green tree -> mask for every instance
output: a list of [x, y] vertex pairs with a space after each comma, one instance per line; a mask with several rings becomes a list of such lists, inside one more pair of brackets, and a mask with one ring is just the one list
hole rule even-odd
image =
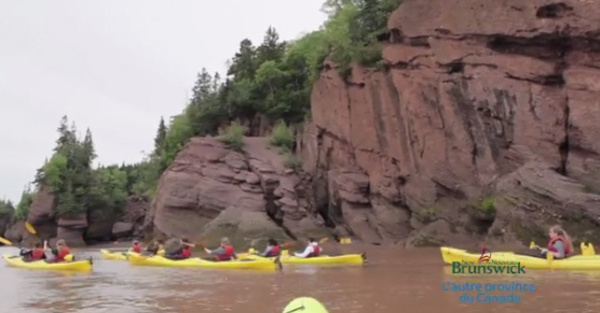
[[256, 62], [256, 49], [248, 38], [241, 41], [239, 51], [235, 55], [232, 61], [232, 63], [226, 75], [231, 75], [234, 77], [234, 81], [244, 80], [242, 79], [252, 80], [254, 76], [257, 67]]
[[283, 56], [285, 52], [286, 46], [286, 42], [280, 42], [279, 34], [277, 32], [274, 27], [269, 27], [267, 30], [262, 43], [256, 50], [256, 64], [257, 68], [261, 64], [265, 62], [272, 61], [279, 61]]
[[2, 215], [11, 214], [13, 211], [14, 213], [14, 206], [10, 200], [0, 200], [0, 215]]
[[156, 156], [161, 156], [165, 147], [166, 138], [167, 134], [167, 128], [164, 122], [164, 119], [161, 117], [158, 129], [154, 141], [154, 150], [153, 154]]
[[29, 212], [29, 209], [33, 202], [33, 200], [36, 194], [35, 192], [31, 191], [31, 187], [27, 186], [22, 193], [21, 196], [20, 200], [15, 210], [15, 220], [20, 221], [26, 220], [28, 216]]

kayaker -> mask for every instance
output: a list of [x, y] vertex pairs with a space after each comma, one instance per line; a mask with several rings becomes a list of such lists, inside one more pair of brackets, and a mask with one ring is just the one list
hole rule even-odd
[[20, 254], [22, 256], [23, 256], [24, 261], [28, 262], [46, 259], [45, 251], [41, 243], [37, 242], [31, 250], [22, 250]]
[[192, 256], [192, 248], [196, 246], [195, 245], [191, 243], [186, 237], [180, 239], [180, 249], [177, 251], [173, 253], [166, 254], [164, 258], [175, 259], [186, 259]]
[[560, 259], [568, 257], [574, 250], [572, 242], [569, 236], [565, 230], [558, 225], [554, 225], [549, 230], [549, 234], [550, 240], [548, 244], [548, 248], [539, 248], [541, 252], [541, 256], [545, 258], [548, 253], [552, 253], [555, 258]]
[[265, 250], [258, 254], [264, 257], [275, 257], [280, 255], [280, 247], [278, 243], [275, 239], [270, 238], [269, 240], [268, 238], [268, 244]]
[[302, 253], [295, 253], [293, 254], [297, 257], [305, 258], [314, 257], [321, 255], [322, 249], [317, 241], [313, 238], [309, 238], [307, 247], [305, 249]]
[[64, 240], [61, 239], [57, 241], [56, 245], [56, 249], [52, 249], [52, 253], [54, 254], [54, 258], [51, 259], [50, 262], [54, 263], [67, 261], [64, 258], [68, 255], [72, 253], [71, 252], [69, 248], [66, 244]]
[[136, 241], [133, 241], [132, 248], [131, 248], [133, 252], [140, 254], [142, 252], [142, 248], [138, 240], [134, 240]]
[[230, 243], [229, 239], [226, 237], [221, 238], [221, 244], [219, 248], [211, 250], [204, 248], [206, 252], [210, 254], [210, 256], [202, 259], [208, 260], [217, 261], [228, 261], [233, 259], [237, 259], [237, 256], [233, 247]]
[[164, 244], [165, 244], [164, 240], [156, 240], [150, 244], [146, 249], [146, 253], [143, 254], [150, 255], [157, 255], [159, 250], [165, 249], [164, 248]]

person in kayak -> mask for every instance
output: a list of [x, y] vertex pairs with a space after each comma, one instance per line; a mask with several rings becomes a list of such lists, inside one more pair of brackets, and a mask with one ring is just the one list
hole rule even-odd
[[572, 242], [569, 236], [565, 230], [558, 225], [554, 225], [549, 230], [549, 235], [550, 239], [547, 248], [543, 248], [537, 247], [541, 251], [541, 256], [545, 258], [548, 253], [552, 253], [555, 258], [560, 259], [568, 257], [574, 250]]
[[293, 254], [297, 257], [305, 258], [314, 257], [321, 255], [322, 249], [317, 241], [313, 238], [309, 238], [307, 247], [305, 249], [302, 253], [295, 253]]
[[46, 259], [45, 250], [42, 245], [42, 244], [38, 242], [34, 246], [31, 250], [21, 250], [21, 251], [20, 255], [23, 256], [23, 260], [27, 262], [29, 262], [41, 260]]
[[206, 252], [211, 255], [202, 259], [208, 260], [215, 261], [228, 261], [233, 259], [237, 259], [237, 256], [233, 247], [230, 243], [229, 239], [226, 237], [221, 238], [221, 244], [219, 248], [211, 250], [204, 248]]
[[275, 257], [280, 255], [281, 251], [280, 246], [276, 240], [271, 238], [269, 239], [268, 240], [268, 244], [266, 248], [263, 252], [259, 253], [260, 256], [267, 257]]
[[56, 249], [51, 249], [52, 253], [55, 257], [48, 261], [54, 263], [61, 262], [65, 262], [66, 260], [65, 259], [67, 255], [71, 254], [71, 252], [69, 248], [66, 244], [64, 240], [61, 239], [57, 241], [56, 245]]
[[175, 260], [186, 259], [192, 256], [192, 248], [196, 246], [195, 245], [191, 243], [186, 237], [180, 239], [180, 247], [177, 251], [167, 254], [165, 254], [165, 258], [167, 258]]
[[142, 248], [138, 240], [134, 240], [132, 246], [131, 250], [136, 253], [140, 254], [142, 252]]
[[147, 247], [145, 252], [144, 255], [157, 255], [159, 250], [163, 250], [164, 248], [165, 243], [164, 240], [156, 240], [153, 242]]

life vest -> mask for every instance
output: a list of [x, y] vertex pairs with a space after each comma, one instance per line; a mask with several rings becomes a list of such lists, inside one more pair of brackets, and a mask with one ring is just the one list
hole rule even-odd
[[65, 257], [71, 253], [69, 248], [65, 246], [60, 250], [59, 250], [55, 260], [58, 262], [65, 261]]
[[132, 248], [133, 252], [137, 253], [141, 253], [142, 249], [140, 245], [138, 244], [134, 244]]
[[266, 256], [271, 257], [279, 256], [280, 254], [280, 246], [278, 245], [274, 245], [276, 246], [273, 246], [271, 251], [269, 251], [268, 255]]
[[181, 252], [181, 256], [185, 258], [189, 258], [191, 256], [192, 252], [192, 251], [191, 247], [187, 246], [183, 248]]
[[42, 249], [36, 248], [31, 251], [31, 260], [39, 260], [43, 259], [45, 255], [45, 251]]
[[315, 257], [320, 255], [321, 251], [321, 249], [319, 245], [315, 243], [314, 245], [313, 243], [313, 252], [308, 255], [307, 257]]
[[564, 249], [565, 257], [571, 253], [570, 248], [565, 238], [561, 236], [554, 237], [556, 238], [550, 240], [548, 244], [548, 251], [554, 252], [558, 252], [556, 248], [554, 248], [554, 243], [558, 241], [559, 241], [563, 242], [564, 246]]
[[217, 255], [217, 257], [219, 261], [223, 261], [230, 260], [233, 256], [235, 252], [234, 247], [230, 245], [226, 245], [222, 248], [224, 248], [224, 253], [220, 255]]

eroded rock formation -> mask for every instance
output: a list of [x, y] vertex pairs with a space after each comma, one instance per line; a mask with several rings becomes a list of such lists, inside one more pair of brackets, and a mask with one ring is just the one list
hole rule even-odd
[[266, 138], [246, 138], [242, 153], [227, 149], [224, 145], [214, 138], [194, 138], [187, 144], [161, 178], [151, 212], [146, 218], [146, 227], [153, 228], [155, 233], [170, 236], [185, 236], [198, 240], [218, 241], [220, 236], [229, 236], [232, 241], [238, 244], [248, 244], [253, 241], [272, 237], [282, 240], [289, 240], [297, 236], [318, 236], [327, 235], [322, 219], [317, 215], [310, 213], [301, 177], [293, 171], [284, 167], [282, 157], [275, 148], [269, 148]]
[[313, 174], [313, 189], [320, 211], [337, 224], [340, 230], [370, 241], [399, 241], [408, 245], [439, 244], [482, 239], [527, 241], [545, 236], [547, 225], [561, 223], [579, 240], [599, 240], [600, 192], [600, 122], [600, 27], [597, 4], [591, 1], [551, 1], [407, 0], [389, 19], [390, 41], [384, 48], [384, 57], [389, 66], [388, 72], [356, 67], [347, 82], [340, 77], [332, 64], [327, 64], [312, 93], [312, 124], [306, 125], [299, 144], [305, 170]]
[[[131, 237], [139, 234], [146, 212], [149, 208], [149, 199], [137, 196], [132, 196], [127, 199], [127, 203], [121, 214], [111, 211], [95, 210], [81, 215], [67, 218], [57, 216], [55, 209], [55, 198], [47, 187], [42, 187], [36, 196], [29, 210], [27, 221], [34, 225], [38, 238], [52, 241], [56, 238], [64, 239], [71, 245], [81, 245], [85, 244]], [[23, 226], [23, 222], [17, 222], [7, 231], [7, 235], [17, 241], [29, 241], [31, 237]]]

